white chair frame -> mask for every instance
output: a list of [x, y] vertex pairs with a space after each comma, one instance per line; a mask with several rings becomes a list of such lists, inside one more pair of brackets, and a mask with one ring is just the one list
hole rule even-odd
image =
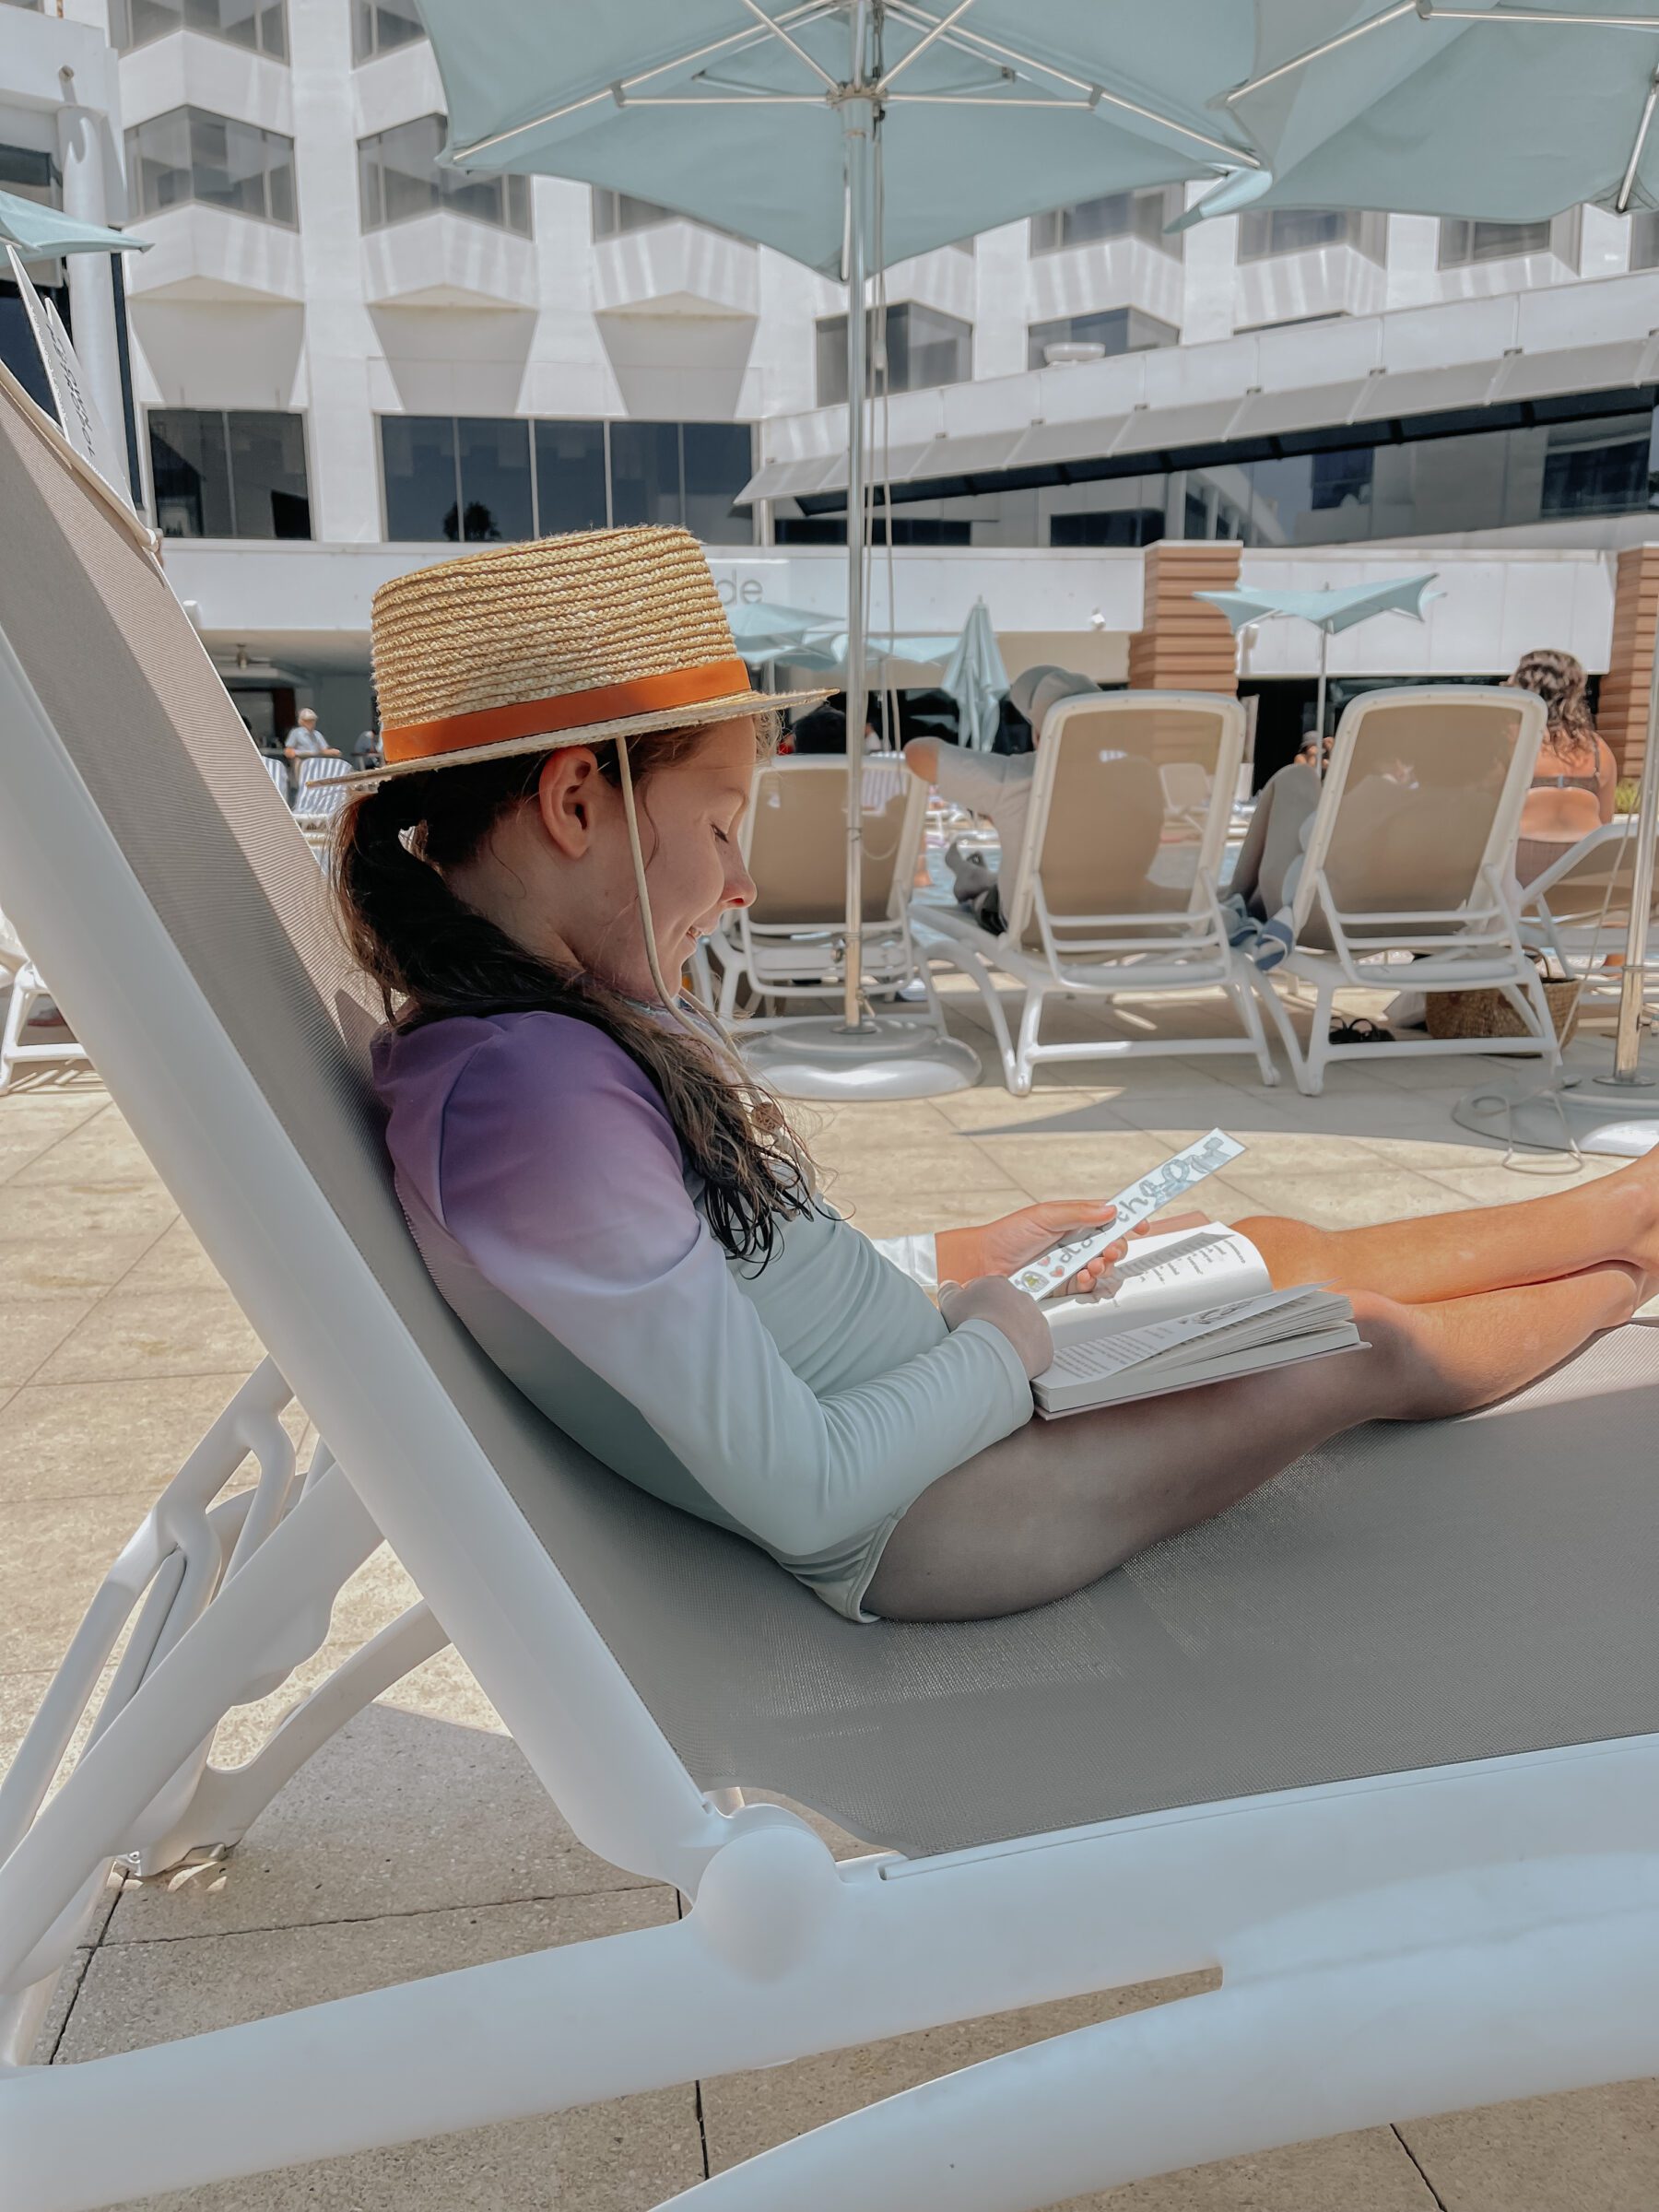
[[[99, 1593], [0, 1794], [0, 2198], [21, 2212], [73, 2212], [831, 2051], [982, 2015], [1218, 1967], [1220, 1988], [1058, 2036], [868, 2107], [699, 2184], [677, 2200], [698, 2212], [1020, 2211], [1188, 2165], [1411, 2116], [1659, 2072], [1651, 1960], [1659, 1932], [1659, 1735], [1638, 1736], [1235, 1799], [908, 1858], [882, 1851], [842, 1862], [789, 1809], [700, 1790], [471, 1432], [164, 929], [10, 645], [0, 633], [0, 718], [8, 744], [0, 877], [134, 1128], [271, 1353], [146, 1519]], [[67, 2066], [26, 2064], [33, 2031], [118, 1855], [152, 1868], [239, 1836], [276, 1787], [349, 1716], [449, 1634], [579, 1840], [617, 1866], [680, 1889], [685, 1917]], [[335, 1593], [384, 1536], [423, 1599], [336, 1670], [245, 1768], [220, 1774], [202, 1750], [229, 1706], [265, 1694], [324, 1642]], [[49, 1783], [124, 1621], [138, 1617], [85, 1750], [55, 1794]], [[302, 1479], [278, 1418], [292, 1376], [326, 1440]], [[218, 1495], [248, 1449], [261, 1465], [252, 1491]]]
[[[842, 1001], [844, 995], [845, 925], [794, 922], [757, 923], [746, 909], [724, 916], [721, 929], [705, 942], [718, 969], [712, 1007], [724, 1023], [735, 1022], [738, 998], [746, 988], [764, 1006], [775, 999]], [[884, 995], [921, 985], [926, 1017], [942, 1036], [946, 1028], [928, 967], [912, 938], [908, 912], [912, 883], [925, 831], [928, 787], [912, 777], [900, 826], [891, 899], [886, 915], [866, 919], [862, 940], [863, 980], [866, 990]], [[845, 788], [845, 759], [809, 757], [775, 762], [761, 771], [756, 785], [769, 773], [817, 775], [831, 785], [838, 799]], [[746, 1017], [739, 1025], [746, 1034], [769, 1029], [794, 1017], [763, 1013]], [[746, 862], [750, 853], [759, 811], [753, 804], [745, 815], [740, 835]], [[907, 775], [899, 756], [871, 756], [866, 764]], [[837, 818], [838, 835], [844, 841], [844, 812]]]
[[29, 1022], [38, 1006], [54, 1000], [38, 969], [26, 953], [8, 951], [5, 939], [4, 917], [0, 917], [0, 977], [9, 976], [10, 985], [0, 1039], [0, 1096], [9, 1090], [18, 1067], [41, 1064], [85, 1064], [88, 1056], [78, 1039], [29, 1044], [23, 1041]]
[[[1490, 687], [1428, 686], [1365, 695], [1348, 705], [1339, 724], [1292, 903], [1297, 943], [1270, 976], [1251, 969], [1304, 1095], [1320, 1095], [1327, 1065], [1338, 1061], [1385, 1054], [1536, 1053], [1553, 1067], [1559, 1063], [1559, 1050], [1540, 976], [1528, 956], [1516, 902], [1512, 864], [1521, 815], [1545, 726], [1546, 709], [1532, 694]], [[1396, 912], [1342, 911], [1324, 869], [1359, 738], [1370, 715], [1397, 709], [1403, 698], [1427, 709], [1468, 703], [1497, 703], [1521, 715], [1525, 725], [1512, 753], [1478, 872], [1480, 892], [1462, 906]], [[1335, 995], [1354, 987], [1372, 992], [1498, 989], [1526, 1027], [1524, 1037], [1438, 1039], [1426, 1036], [1332, 1043], [1328, 1030]], [[1275, 986], [1276, 981], [1312, 987], [1311, 1033], [1305, 1052]], [[1300, 935], [1316, 906], [1322, 910], [1333, 942], [1329, 951], [1304, 945]], [[1402, 951], [1417, 955], [1408, 965], [1389, 957]]]
[[[1618, 920], [1610, 927], [1603, 923], [1565, 922], [1553, 912], [1549, 902], [1556, 887], [1587, 858], [1609, 850], [1620, 860], [1634, 854], [1636, 826], [1633, 815], [1600, 827], [1571, 847], [1547, 870], [1521, 890], [1520, 919], [1526, 946], [1553, 957], [1568, 979], [1580, 982], [1583, 997], [1621, 995], [1624, 967], [1605, 965], [1609, 956], [1621, 956], [1626, 934], [1626, 903], [1616, 899], [1610, 904]], [[1642, 996], [1645, 1005], [1659, 1006], [1659, 943], [1650, 929], [1648, 956], [1643, 966]]]
[[[1038, 1063], [1123, 1059], [1158, 1054], [1254, 1053], [1264, 1086], [1278, 1084], [1247, 962], [1230, 946], [1217, 886], [1245, 735], [1245, 712], [1238, 700], [1211, 694], [1121, 692], [1064, 700], [1053, 710], [1037, 756], [1018, 894], [1004, 935], [994, 938], [965, 912], [940, 900], [913, 900], [910, 915], [919, 947], [926, 955], [959, 968], [975, 985], [992, 1025], [1008, 1091], [1018, 1097], [1030, 1094]], [[1200, 836], [1195, 882], [1186, 912], [1152, 918], [1164, 925], [1156, 936], [1144, 912], [1052, 917], [1044, 896], [1040, 862], [1065, 731], [1084, 717], [1143, 712], [1149, 706], [1217, 715], [1225, 723]], [[1040, 1033], [1044, 1007], [1054, 996], [1088, 999], [1111, 1021], [1116, 1001], [1179, 993], [1220, 991], [1232, 1003], [1241, 1023], [1239, 1038], [1182, 1038], [1127, 1033], [1084, 1042], [1043, 1043]], [[995, 984], [1006, 977], [1022, 987], [1017, 1035], [1012, 1032]], [[1022, 943], [1033, 917], [1039, 929], [1040, 949]]]

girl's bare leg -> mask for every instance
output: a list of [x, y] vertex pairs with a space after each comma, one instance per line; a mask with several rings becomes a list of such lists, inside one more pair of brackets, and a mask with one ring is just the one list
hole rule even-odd
[[1052, 1423], [1036, 1420], [937, 1480], [910, 1508], [890, 1538], [865, 1602], [873, 1614], [900, 1620], [983, 1618], [1019, 1611], [1073, 1594], [1152, 1544], [1223, 1511], [1329, 1437], [1370, 1419], [1430, 1419], [1465, 1411], [1510, 1394], [1567, 1357], [1594, 1333], [1627, 1321], [1646, 1288], [1640, 1269], [1613, 1262], [1544, 1283], [1415, 1307], [1359, 1291], [1353, 1304], [1370, 1350]]
[[1531, 1200], [1335, 1232], [1277, 1217], [1253, 1218], [1237, 1225], [1261, 1251], [1276, 1286], [1324, 1281], [1344, 1291], [1371, 1290], [1406, 1304], [1418, 1304], [1554, 1279], [1614, 1259], [1659, 1276], [1659, 1151], [1606, 1178]]

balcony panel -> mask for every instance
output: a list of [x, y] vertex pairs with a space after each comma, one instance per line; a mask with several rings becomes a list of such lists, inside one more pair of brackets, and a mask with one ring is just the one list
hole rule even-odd
[[123, 57], [120, 64], [122, 120], [127, 127], [185, 104], [293, 136], [294, 132], [292, 78], [289, 67], [223, 40], [184, 31], [156, 40]]
[[394, 50], [354, 68], [352, 88], [355, 110], [355, 135], [359, 138], [377, 134], [418, 116], [445, 112], [446, 101], [430, 42], [421, 40]]
[[534, 309], [538, 296], [533, 242], [518, 235], [450, 212], [439, 211], [365, 236], [362, 241], [365, 297], [371, 306]]
[[152, 244], [147, 254], [128, 256], [125, 270], [127, 288], [134, 300], [303, 301], [301, 246], [298, 231], [215, 207], [192, 204], [134, 224]]
[[619, 314], [757, 317], [760, 309], [758, 255], [754, 248], [690, 222], [676, 220], [595, 243], [593, 258], [593, 309], [597, 314]]
[[1334, 315], [1366, 316], [1381, 312], [1386, 303], [1386, 272], [1383, 266], [1347, 245], [1320, 247], [1239, 265], [1234, 321], [1240, 329]]
[[1026, 321], [1038, 324], [1129, 305], [1179, 328], [1183, 321], [1183, 273], [1182, 262], [1139, 238], [1124, 238], [1089, 243], [1032, 257], [1028, 267]]

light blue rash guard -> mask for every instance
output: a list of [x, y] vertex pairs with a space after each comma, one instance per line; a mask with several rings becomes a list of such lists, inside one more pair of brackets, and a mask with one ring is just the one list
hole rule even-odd
[[868, 1619], [862, 1598], [898, 1518], [933, 1481], [1031, 1418], [1030, 1385], [1007, 1337], [982, 1320], [949, 1332], [921, 1286], [821, 1198], [804, 1216], [781, 1220], [775, 1254], [764, 1266], [730, 1258], [711, 1234], [677, 1139], [654, 1087], [616, 1042], [593, 1025], [555, 1013], [520, 1012], [446, 1020], [375, 1040], [373, 1064], [401, 1204], [438, 1287], [498, 1367], [559, 1426], [617, 1473], [669, 1503], [747, 1536], [850, 1619]]

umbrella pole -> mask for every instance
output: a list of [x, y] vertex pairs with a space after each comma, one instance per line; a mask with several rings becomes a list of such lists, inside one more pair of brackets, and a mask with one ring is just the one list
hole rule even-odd
[[1316, 719], [1314, 734], [1317, 747], [1317, 771], [1323, 780], [1324, 771], [1324, 745], [1327, 694], [1327, 664], [1329, 633], [1322, 625], [1320, 629], [1320, 656], [1316, 699]]
[[[865, 297], [871, 206], [870, 186], [875, 123], [872, 99], [854, 95], [842, 100], [842, 117], [848, 203], [847, 353], [849, 426], [847, 511], [848, 629], [846, 705], [847, 804], [846, 922], [843, 1018], [846, 1030], [859, 1030], [868, 1019], [862, 994], [863, 935], [862, 909], [862, 766], [866, 678], [865, 524], [865, 394], [867, 350]], [[863, 77], [858, 34], [863, 10], [854, 10], [853, 82]]]
[[1636, 828], [1637, 847], [1632, 873], [1631, 908], [1622, 971], [1612, 1082], [1627, 1086], [1645, 1085], [1650, 1079], [1639, 1074], [1639, 1064], [1645, 959], [1654, 877], [1654, 841], [1659, 824], [1659, 642], [1656, 639], [1650, 694], [1650, 706]]

